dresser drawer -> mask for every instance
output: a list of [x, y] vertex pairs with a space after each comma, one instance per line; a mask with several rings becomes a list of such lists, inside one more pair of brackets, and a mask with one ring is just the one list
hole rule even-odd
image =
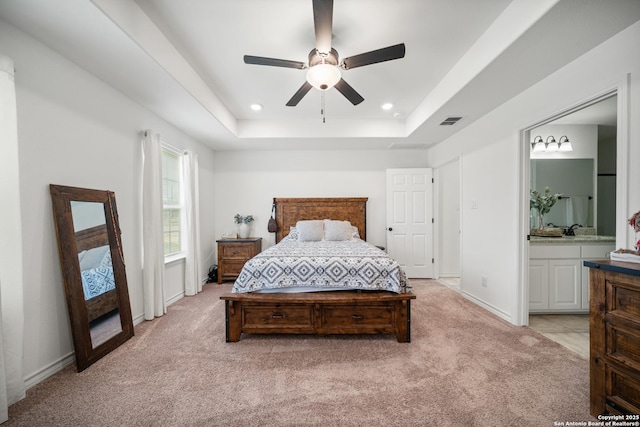
[[238, 244], [234, 245], [223, 245], [221, 249], [221, 253], [222, 257], [227, 258], [241, 258], [246, 260], [252, 257], [253, 248], [249, 245], [244, 244]]
[[240, 273], [245, 263], [244, 259], [235, 260], [231, 259], [232, 260], [225, 260], [224, 265], [224, 271], [221, 273], [223, 277], [231, 277], [236, 278]]
[[313, 305], [305, 304], [281, 306], [279, 304], [254, 306], [249, 304], [243, 306], [243, 327], [246, 329], [256, 328], [257, 329], [266, 329], [277, 326], [277, 327], [306, 328], [313, 329]]
[[613, 367], [607, 365], [606, 370], [606, 406], [607, 412], [623, 414], [623, 413], [638, 414], [640, 410], [640, 378], [632, 376]]
[[637, 372], [640, 372], [640, 334], [638, 331], [638, 326], [634, 323], [630, 323], [631, 328], [615, 325], [611, 323], [605, 323], [607, 337], [605, 351], [606, 356], [621, 363], [622, 365], [627, 366], [633, 369]]
[[349, 307], [338, 305], [324, 305], [321, 310], [322, 326], [326, 328], [338, 328], [342, 327], [355, 328], [388, 327], [392, 327], [394, 322], [394, 310], [392, 306], [372, 305]]

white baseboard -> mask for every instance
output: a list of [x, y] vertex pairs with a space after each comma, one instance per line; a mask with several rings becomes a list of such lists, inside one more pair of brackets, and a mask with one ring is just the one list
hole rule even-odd
[[479, 299], [468, 293], [462, 290], [461, 295], [467, 299], [483, 308], [506, 321], [512, 324], [516, 324], [513, 321], [512, 316], [508, 313], [484, 301]]
[[46, 366], [40, 370], [33, 374], [28, 377], [26, 377], [24, 381], [26, 390], [28, 390], [38, 384], [70, 365], [74, 363], [75, 358], [73, 352], [63, 357], [56, 361]]
[[167, 300], [167, 306], [169, 306], [174, 303], [178, 301], [184, 297], [185, 296], [185, 292], [181, 292], [168, 299]]
[[[26, 390], [28, 390], [70, 365], [74, 363], [75, 359], [74, 352], [72, 352], [48, 365], [31, 375], [25, 378], [24, 381]], [[184, 297], [184, 292], [181, 292], [167, 300], [167, 305], [171, 305]], [[133, 324], [137, 325], [145, 321], [143, 313], [133, 319]]]

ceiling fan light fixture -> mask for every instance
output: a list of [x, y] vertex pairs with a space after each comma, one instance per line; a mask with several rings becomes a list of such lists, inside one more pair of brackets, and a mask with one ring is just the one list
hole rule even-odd
[[320, 90], [328, 90], [337, 84], [341, 79], [341, 74], [339, 69], [337, 66], [325, 63], [321, 63], [313, 66], [308, 69], [306, 76], [307, 83]]

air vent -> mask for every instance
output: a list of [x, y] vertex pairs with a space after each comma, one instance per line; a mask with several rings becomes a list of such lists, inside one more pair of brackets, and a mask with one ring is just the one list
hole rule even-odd
[[444, 121], [439, 124], [441, 125], [453, 125], [457, 123], [463, 117], [449, 117], [444, 120]]

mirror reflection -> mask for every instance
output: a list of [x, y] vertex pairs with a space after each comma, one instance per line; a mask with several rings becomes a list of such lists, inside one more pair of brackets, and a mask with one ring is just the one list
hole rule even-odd
[[594, 202], [595, 186], [594, 159], [532, 159], [531, 164], [531, 189], [544, 193], [545, 188], [549, 187], [552, 193], [558, 193], [563, 194], [551, 209], [544, 217], [545, 225], [552, 227], [566, 228], [576, 224], [582, 227], [594, 227]]
[[92, 347], [95, 348], [122, 331], [118, 308], [114, 274], [103, 203], [70, 201], [79, 261], [84, 299], [86, 304], [89, 323]]

